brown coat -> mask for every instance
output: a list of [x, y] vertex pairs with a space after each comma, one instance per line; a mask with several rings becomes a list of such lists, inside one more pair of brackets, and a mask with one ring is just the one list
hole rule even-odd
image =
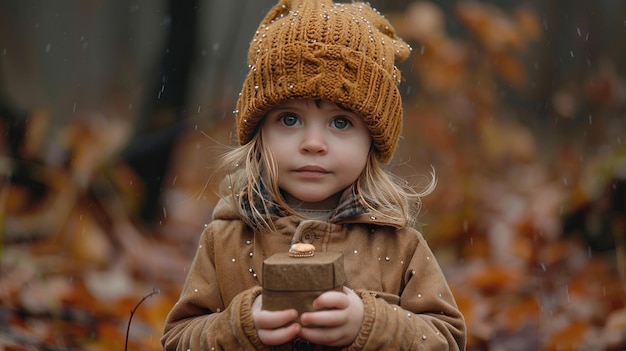
[[296, 216], [279, 217], [274, 222], [278, 231], [255, 233], [239, 219], [238, 213], [222, 200], [215, 209], [214, 219], [202, 233], [196, 255], [179, 299], [167, 318], [162, 342], [166, 350], [290, 350], [293, 345], [271, 348], [260, 342], [251, 315], [251, 304], [261, 292], [262, 266], [264, 259], [278, 252], [287, 252], [293, 236], [298, 235], [315, 245], [318, 251], [338, 251], [343, 252], [347, 287], [355, 290], [363, 300], [365, 312], [363, 324], [355, 342], [345, 350], [465, 350], [465, 324], [441, 270], [423, 236], [414, 229], [397, 229], [394, 223], [386, 222], [382, 214], [372, 212], [351, 218], [349, 222], [331, 223], [303, 219]]

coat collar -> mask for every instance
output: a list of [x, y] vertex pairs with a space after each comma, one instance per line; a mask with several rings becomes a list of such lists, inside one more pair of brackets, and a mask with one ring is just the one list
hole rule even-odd
[[[338, 205], [331, 214], [327, 223], [338, 224], [362, 224], [382, 226], [389, 226], [398, 229], [404, 226], [404, 224], [390, 216], [363, 203], [360, 199], [356, 186], [352, 186], [343, 191]], [[243, 195], [239, 195], [244, 197], [239, 210], [231, 198], [222, 198], [218, 203], [213, 214], [213, 219], [240, 219], [250, 225], [250, 221], [246, 219], [251, 217], [251, 212], [247, 196]], [[266, 208], [260, 207], [264, 212], [261, 214], [274, 221], [278, 220], [281, 217], [294, 217], [291, 219], [299, 222], [305, 219], [290, 213], [273, 201], [264, 187], [255, 195], [255, 201], [265, 201]]]

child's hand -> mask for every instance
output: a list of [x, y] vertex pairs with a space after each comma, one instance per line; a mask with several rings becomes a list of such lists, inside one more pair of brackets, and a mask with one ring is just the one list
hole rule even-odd
[[349, 345], [354, 341], [360, 330], [363, 319], [364, 311], [363, 303], [360, 297], [350, 289], [344, 287], [344, 293], [335, 291], [327, 292], [319, 296], [313, 303], [313, 307], [319, 311], [313, 312], [306, 312], [301, 315], [302, 330], [300, 331], [299, 336], [313, 343], [318, 344], [332, 346], [344, 346]]
[[298, 316], [298, 312], [294, 309], [279, 311], [274, 311], [262, 310], [261, 306], [262, 302], [261, 295], [259, 295], [252, 304], [252, 316], [258, 336], [262, 343], [266, 345], [271, 346], [283, 344], [292, 340], [297, 336], [301, 329], [300, 324], [294, 323]]

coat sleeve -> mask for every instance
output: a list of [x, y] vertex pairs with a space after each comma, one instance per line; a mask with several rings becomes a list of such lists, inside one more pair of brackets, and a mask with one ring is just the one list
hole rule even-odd
[[464, 318], [460, 312], [440, 267], [424, 239], [420, 238], [419, 244], [412, 258], [404, 277], [406, 285], [401, 294], [398, 303], [390, 302], [374, 293], [362, 290], [357, 290], [364, 303], [364, 320], [359, 334], [348, 350], [440, 350], [444, 351], [465, 350], [466, 339]]
[[164, 331], [161, 341], [165, 351], [184, 350], [203, 350], [268, 349], [259, 340], [252, 318], [251, 307], [256, 297], [261, 294], [261, 287], [253, 287], [241, 292], [225, 307], [219, 289], [214, 258], [214, 245], [209, 227], [202, 234], [196, 254], [185, 282], [179, 299], [170, 312], [165, 322]]

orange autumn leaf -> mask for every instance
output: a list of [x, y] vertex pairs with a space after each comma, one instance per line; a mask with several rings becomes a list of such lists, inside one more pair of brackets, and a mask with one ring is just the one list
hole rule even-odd
[[459, 19], [463, 25], [475, 35], [483, 46], [490, 52], [511, 49], [521, 49], [524, 45], [524, 41], [517, 28], [515, 22], [496, 6], [491, 4], [482, 3], [475, 1], [464, 1], [457, 4], [456, 11]]
[[424, 46], [423, 53], [414, 56], [413, 61], [421, 81], [426, 89], [438, 93], [453, 90], [461, 85], [466, 75], [467, 67], [469, 56], [468, 47], [462, 43], [451, 39], [442, 37], [435, 42]]
[[572, 351], [579, 350], [579, 348], [584, 342], [587, 337], [587, 333], [592, 329], [588, 321], [580, 320], [574, 320], [558, 332], [549, 337], [544, 347], [543, 351]]
[[493, 63], [496, 70], [505, 80], [514, 86], [519, 87], [524, 86], [527, 82], [527, 76], [525, 71], [519, 59], [507, 53], [499, 52], [493, 54], [492, 57]]
[[535, 321], [540, 317], [541, 309], [540, 303], [535, 296], [523, 296], [519, 299], [511, 302], [503, 306], [503, 310], [498, 317], [499, 323], [500, 325], [504, 326], [504, 329], [512, 333], [519, 330], [527, 324]]
[[461, 287], [451, 282], [450, 286], [460, 311], [463, 315], [468, 329], [467, 342], [468, 347], [481, 343], [479, 342], [490, 339], [495, 331], [494, 327], [489, 321], [489, 316], [491, 312], [491, 307], [488, 301], [475, 294], [475, 292]]
[[495, 263], [488, 263], [479, 266], [469, 275], [468, 280], [472, 287], [488, 294], [495, 294], [504, 291], [515, 291], [523, 281], [524, 275], [520, 268], [499, 264]]
[[108, 320], [99, 320], [97, 324], [96, 333], [91, 347], [95, 350], [105, 350], [118, 349], [122, 351], [125, 339], [125, 334], [122, 333], [121, 323]]
[[414, 39], [423, 43], [430, 43], [441, 38], [444, 34], [445, 16], [441, 8], [434, 3], [425, 1], [420, 1], [409, 4], [406, 10], [406, 14], [400, 20], [393, 22], [399, 34], [406, 39]]
[[91, 213], [76, 209], [68, 218], [65, 230], [67, 234], [65, 238], [67, 247], [69, 247], [72, 254], [81, 264], [99, 266], [104, 266], [108, 264], [113, 256], [114, 252], [114, 248], [108, 235], [93, 217]]
[[513, 14], [514, 19], [517, 25], [521, 32], [525, 35], [528, 40], [535, 40], [540, 38], [541, 34], [541, 26], [538, 18], [538, 14], [533, 9], [526, 7], [520, 7], [515, 10]]
[[137, 313], [145, 322], [147, 324], [151, 326], [153, 330], [162, 330], [166, 318], [170, 310], [177, 300], [176, 298], [170, 295], [159, 294], [152, 297], [145, 302], [145, 306], [143, 305], [138, 309]]

